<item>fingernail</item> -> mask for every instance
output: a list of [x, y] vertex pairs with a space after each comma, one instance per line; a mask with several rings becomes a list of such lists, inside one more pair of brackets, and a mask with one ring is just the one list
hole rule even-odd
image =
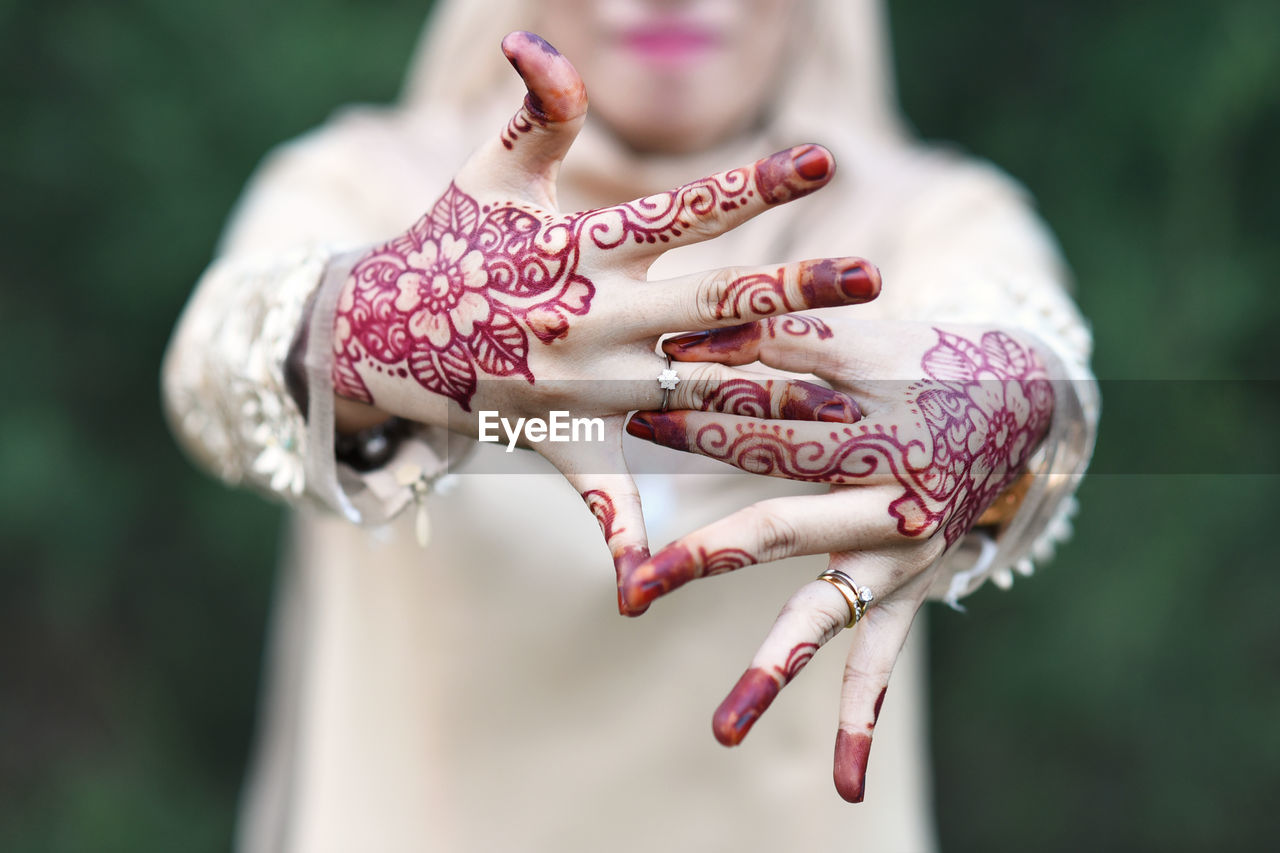
[[809, 181], [816, 181], [827, 177], [830, 171], [829, 160], [825, 152], [816, 147], [809, 147], [793, 157], [793, 163], [798, 174], [803, 178]]
[[740, 743], [764, 711], [769, 707], [780, 690], [776, 679], [763, 669], [751, 668], [744, 673], [726, 698], [717, 709], [713, 717], [713, 734], [722, 745], [731, 747]]
[[853, 423], [860, 419], [860, 412], [850, 410], [850, 406], [842, 401], [832, 401], [822, 406], [816, 413], [816, 420], [831, 423]]
[[683, 546], [672, 544], [652, 557], [642, 571], [637, 568], [623, 584], [625, 602], [630, 610], [646, 609], [653, 601], [692, 579], [696, 574], [693, 557]]
[[836, 741], [833, 776], [836, 789], [843, 799], [851, 803], [859, 803], [863, 801], [865, 792], [865, 776], [871, 741], [869, 736], [862, 734], [851, 734], [842, 729], [838, 732]]
[[684, 350], [698, 345], [706, 341], [710, 338], [712, 333], [709, 331], [699, 331], [680, 335], [667, 339], [663, 343], [663, 349], [669, 353], [673, 350]]
[[869, 263], [864, 263], [849, 268], [840, 273], [839, 282], [841, 289], [851, 299], [869, 300], [879, 293], [880, 279], [878, 269]]
[[648, 560], [650, 556], [648, 548], [632, 545], [620, 550], [614, 557], [615, 566], [618, 582], [618, 608], [620, 614], [633, 617], [641, 615], [648, 609], [648, 605], [634, 606], [624, 597], [624, 588], [636, 567]]
[[655, 438], [655, 433], [653, 425], [643, 414], [637, 413], [631, 417], [626, 426], [626, 430], [629, 434], [648, 441], [653, 441]]

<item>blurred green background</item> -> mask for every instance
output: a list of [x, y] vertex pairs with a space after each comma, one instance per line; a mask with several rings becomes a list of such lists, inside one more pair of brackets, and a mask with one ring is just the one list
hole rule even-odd
[[[1096, 473], [1084, 484], [1078, 535], [1053, 564], [1009, 593], [984, 589], [962, 615], [935, 608], [932, 628], [937, 807], [944, 850], [1271, 850], [1280, 777], [1280, 547], [1277, 543], [1276, 385], [1211, 380], [1280, 378], [1280, 296], [1280, 5], [1268, 0], [1113, 4], [1090, 0], [891, 0], [902, 104], [919, 131], [994, 160], [1028, 185], [1064, 245], [1097, 337], [1096, 372], [1109, 383]], [[249, 740], [281, 512], [201, 477], [179, 455], [158, 413], [157, 366], [170, 328], [251, 168], [268, 147], [320, 123], [340, 103], [392, 99], [427, 5], [417, 2], [116, 0], [0, 1], [2, 260], [0, 274], [0, 353], [8, 389], [0, 414], [0, 850], [226, 850]], [[1229, 450], [1231, 465], [1202, 462], [1210, 448]]]

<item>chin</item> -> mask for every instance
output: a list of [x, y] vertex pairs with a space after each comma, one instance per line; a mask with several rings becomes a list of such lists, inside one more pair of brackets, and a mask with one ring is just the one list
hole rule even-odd
[[710, 124], [701, 116], [690, 114], [671, 114], [656, 110], [646, 115], [631, 113], [616, 120], [601, 111], [596, 111], [596, 116], [609, 131], [629, 148], [644, 153], [675, 155], [691, 154], [711, 149], [731, 137], [742, 128], [725, 124]]

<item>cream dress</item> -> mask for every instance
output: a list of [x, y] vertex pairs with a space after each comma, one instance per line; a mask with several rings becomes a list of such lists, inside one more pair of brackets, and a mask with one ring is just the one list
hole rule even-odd
[[[922, 618], [899, 660], [876, 732], [863, 806], [844, 804], [831, 785], [831, 764], [846, 634], [819, 653], [736, 750], [725, 750], [711, 737], [710, 714], [747, 664], [783, 601], [825, 567], [825, 557], [795, 559], [689, 585], [636, 620], [616, 615], [613, 569], [598, 527], [575, 491], [540, 458], [423, 429], [384, 470], [361, 476], [335, 463], [328, 374], [335, 293], [360, 248], [399, 232], [428, 208], [473, 146], [503, 126], [521, 91], [495, 47], [503, 32], [534, 26], [522, 1], [440, 3], [399, 106], [349, 110], [267, 158], [232, 218], [219, 254], [185, 309], [166, 356], [163, 387], [174, 432], [196, 461], [229, 482], [249, 485], [297, 506], [276, 607], [258, 746], [244, 797], [239, 842], [245, 851], [610, 850], [698, 849], [927, 851], [934, 848], [926, 742]], [[722, 239], [667, 254], [651, 271], [656, 277], [720, 266], [860, 253], [878, 263], [885, 281], [881, 299], [855, 309], [861, 317], [991, 323], [1020, 327], [1044, 341], [1059, 383], [1053, 427], [1031, 467], [1039, 474], [1018, 516], [996, 541], [973, 533], [951, 551], [934, 597], [954, 602], [990, 578], [1004, 587], [1066, 535], [1074, 488], [1091, 450], [1097, 415], [1087, 327], [1070, 301], [1054, 244], [1017, 186], [989, 166], [922, 149], [905, 137], [895, 115], [876, 2], [813, 0], [805, 11], [822, 23], [784, 82], [778, 108], [759, 130], [718, 150], [678, 159], [637, 159], [589, 125], [561, 172], [561, 207], [568, 210], [620, 201], [750, 161], [793, 143], [819, 141], [835, 151], [840, 172], [824, 192], [756, 219]], [[680, 455], [680, 474], [638, 478], [654, 547], [759, 499], [807, 489]], [[316, 299], [307, 354], [311, 404], [306, 420], [284, 388], [284, 359], [311, 297]], [[626, 445], [637, 470], [671, 469], [670, 452], [637, 442]], [[412, 467], [433, 481], [435, 491], [422, 497], [398, 475]], [[433, 531], [424, 549], [413, 534], [420, 503]]]

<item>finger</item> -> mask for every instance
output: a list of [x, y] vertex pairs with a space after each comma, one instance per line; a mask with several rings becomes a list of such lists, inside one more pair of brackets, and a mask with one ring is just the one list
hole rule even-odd
[[[862, 414], [856, 400], [847, 394], [810, 381], [782, 378], [715, 364], [668, 363], [662, 358], [654, 359], [652, 352], [633, 350], [614, 360], [598, 363], [593, 369], [596, 374], [620, 378], [606, 381], [593, 379], [591, 391], [595, 405], [599, 410], [620, 412], [657, 409], [690, 409], [759, 418], [848, 424], [858, 421]], [[547, 380], [545, 392], [550, 396], [574, 393], [568, 384]]]
[[615, 258], [626, 259], [653, 258], [665, 250], [710, 239], [731, 229], [775, 205], [797, 199], [824, 186], [834, 173], [835, 162], [827, 148], [810, 144], [787, 149], [748, 165], [697, 180], [671, 191], [588, 212], [579, 219], [583, 231], [597, 249], [616, 250]]
[[747, 669], [714, 713], [712, 727], [716, 739], [725, 746], [735, 746], [743, 740], [752, 727], [786, 685], [795, 678], [816, 652], [839, 632], [849, 620], [848, 604], [832, 585], [823, 581], [813, 581], [800, 588], [786, 603]]
[[917, 481], [932, 471], [931, 441], [924, 427], [893, 409], [887, 409], [875, 416], [865, 416], [855, 424], [827, 424], [819, 422], [758, 420], [726, 414], [693, 411], [639, 412], [625, 426], [630, 434], [673, 449], [699, 454], [730, 464], [746, 472], [809, 482], [873, 485], [899, 482], [915, 494], [925, 487]]
[[828, 324], [818, 317], [791, 314], [723, 328], [693, 332], [669, 338], [662, 342], [663, 352], [679, 361], [703, 361], [734, 365], [748, 364], [757, 361], [780, 370], [827, 375], [839, 364], [842, 348], [826, 344], [836, 335]]
[[805, 380], [768, 379], [719, 365], [682, 365], [673, 369], [679, 381], [664, 401], [668, 409], [691, 409], [750, 417], [852, 424], [862, 416], [857, 401], [845, 394]]
[[[549, 207], [554, 207], [556, 178], [560, 164], [584, 123], [587, 106], [586, 88], [572, 64], [551, 45], [535, 34], [518, 30], [503, 38], [502, 51], [525, 83], [527, 92], [523, 102], [499, 137], [502, 149], [486, 149], [482, 157], [488, 159], [504, 150], [514, 156], [514, 174], [509, 160], [500, 172], [516, 185], [507, 188], [517, 195], [526, 195]], [[486, 168], [492, 173], [491, 163], [485, 163]]]
[[[864, 799], [866, 772], [872, 738], [893, 668], [928, 588], [929, 572], [918, 576], [897, 594], [870, 606], [856, 627], [855, 638], [846, 661], [840, 704], [839, 723], [834, 754], [833, 779], [840, 796], [848, 802], [857, 803]], [[854, 567], [845, 568], [850, 562], [838, 555], [832, 559], [832, 566], [845, 571], [861, 583]]]
[[640, 615], [646, 608], [633, 609], [624, 605], [621, 590], [634, 568], [650, 556], [640, 496], [633, 478], [626, 469], [620, 446], [620, 418], [610, 418], [606, 420], [605, 442], [578, 442], [571, 444], [543, 445], [545, 456], [557, 466], [579, 493], [599, 524], [614, 563], [617, 583], [619, 612], [625, 615]]
[[884, 510], [889, 500], [881, 490], [861, 489], [837, 489], [828, 494], [791, 496], [758, 502], [687, 535], [661, 549], [631, 572], [621, 588], [623, 600], [633, 609], [647, 608], [653, 601], [698, 578], [733, 571], [749, 565], [771, 562], [793, 556], [851, 550], [866, 551], [899, 542], [895, 520]]
[[[631, 317], [644, 318], [640, 331], [655, 335], [671, 329], [726, 326], [773, 315], [815, 308], [841, 306], [869, 302], [879, 294], [881, 281], [878, 269], [863, 258], [847, 257], [804, 261], [789, 264], [749, 268], [727, 268], [655, 282], [624, 292], [623, 310]], [[654, 310], [655, 305], [672, 305], [672, 310]]]

